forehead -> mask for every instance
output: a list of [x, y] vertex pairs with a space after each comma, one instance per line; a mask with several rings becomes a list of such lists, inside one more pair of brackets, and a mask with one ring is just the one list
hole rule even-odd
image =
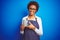
[[28, 7], [32, 8], [36, 8], [36, 6], [35, 5], [31, 5]]

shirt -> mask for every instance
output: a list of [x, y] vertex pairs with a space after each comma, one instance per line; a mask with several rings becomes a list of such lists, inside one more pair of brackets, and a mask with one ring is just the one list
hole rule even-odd
[[[39, 25], [39, 29], [35, 28], [35, 30], [34, 30], [37, 34], [38, 35], [43, 35], [42, 23], [42, 22], [41, 18], [35, 15], [35, 16], [37, 19], [37, 21]], [[25, 24], [23, 25], [27, 27], [28, 24], [26, 23], [29, 22], [25, 19], [29, 17], [28, 16], [26, 16], [22, 18], [22, 24]], [[24, 34], [24, 31], [20, 31], [21, 34]], [[34, 21], [36, 20], [34, 19], [33, 19]]]

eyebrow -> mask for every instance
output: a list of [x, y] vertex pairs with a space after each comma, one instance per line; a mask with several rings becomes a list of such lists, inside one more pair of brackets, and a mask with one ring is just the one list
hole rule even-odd
[[34, 8], [30, 8], [28, 9], [37, 10]]

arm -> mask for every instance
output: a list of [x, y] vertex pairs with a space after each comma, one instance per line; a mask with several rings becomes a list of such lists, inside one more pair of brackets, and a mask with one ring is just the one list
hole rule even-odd
[[20, 33], [23, 34], [24, 34], [24, 29], [25, 29], [24, 25], [21, 25], [20, 29]]
[[34, 32], [35, 31], [38, 35], [43, 35], [42, 23], [42, 21], [43, 20], [39, 19], [37, 21], [39, 25], [39, 29], [35, 28]]
[[43, 35], [42, 24], [42, 23], [41, 19], [38, 19], [37, 21], [39, 25], [39, 29], [38, 29], [30, 22], [29, 21], [30, 25], [29, 24], [27, 28], [34, 30], [38, 35]]
[[23, 34], [24, 34], [24, 27], [25, 29], [24, 24], [24, 19], [22, 19], [22, 25], [20, 27], [20, 33]]

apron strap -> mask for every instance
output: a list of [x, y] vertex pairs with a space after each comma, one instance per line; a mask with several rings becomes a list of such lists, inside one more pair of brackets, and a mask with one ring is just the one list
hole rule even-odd
[[[37, 18], [35, 17], [36, 22], [37, 22]], [[28, 21], [28, 18], [25, 19]]]
[[36, 22], [37, 22], [37, 18], [35, 17]]
[[28, 18], [25, 19], [28, 21]]

